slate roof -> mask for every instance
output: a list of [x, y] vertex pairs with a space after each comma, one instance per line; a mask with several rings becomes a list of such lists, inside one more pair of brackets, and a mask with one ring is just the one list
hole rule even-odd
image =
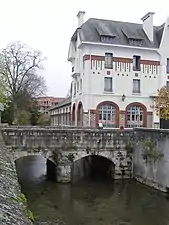
[[71, 103], [71, 97], [70, 96], [66, 98], [62, 101], [57, 104], [58, 105], [48, 110], [51, 111], [57, 109], [63, 106], [70, 105]]
[[81, 39], [81, 41], [92, 42], [101, 42], [101, 35], [103, 35], [115, 37], [115, 41], [114, 44], [123, 45], [129, 45], [129, 38], [143, 40], [142, 45], [142, 47], [154, 48], [158, 48], [160, 44], [161, 39], [163, 30], [164, 28], [164, 24], [160, 26], [154, 26], [154, 41], [152, 42], [149, 40], [147, 36], [142, 27], [142, 24], [131, 23], [127, 22], [113, 21], [109, 20], [99, 19], [90, 18], [79, 28], [76, 30], [72, 37], [72, 41], [77, 39], [77, 33], [78, 31]]

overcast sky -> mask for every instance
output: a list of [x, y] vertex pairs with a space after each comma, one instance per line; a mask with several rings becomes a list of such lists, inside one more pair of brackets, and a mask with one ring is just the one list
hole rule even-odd
[[67, 59], [69, 45], [71, 36], [77, 27], [77, 13], [80, 9], [86, 11], [85, 20], [89, 18], [99, 18], [141, 23], [140, 18], [145, 15], [148, 11], [152, 11], [156, 13], [154, 16], [154, 24], [159, 25], [163, 23], [169, 15], [169, 4], [167, 0], [162, 0], [158, 1], [152, 0], [121, 0], [117, 1], [111, 0], [52, 0], [0, 0], [0, 48], [5, 47], [10, 41], [21, 41], [36, 49], [40, 49], [47, 58], [47, 61], [45, 65], [46, 70], [44, 72], [45, 79], [48, 87], [48, 94], [55, 96], [65, 96], [67, 93], [70, 85], [71, 75], [71, 66]]

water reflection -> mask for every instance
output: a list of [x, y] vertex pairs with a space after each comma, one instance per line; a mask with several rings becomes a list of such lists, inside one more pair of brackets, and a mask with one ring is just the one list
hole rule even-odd
[[23, 192], [28, 196], [30, 208], [36, 216], [38, 220], [50, 222], [57, 225], [56, 221], [65, 221], [61, 224], [78, 225], [121, 225], [167, 225], [169, 220], [169, 201], [166, 199], [164, 194], [146, 187], [135, 182], [128, 182], [124, 181], [120, 182], [100, 181], [82, 181], [74, 185], [67, 184], [63, 185], [48, 181], [45, 179], [46, 169], [46, 161], [43, 157], [34, 156], [29, 158], [25, 157], [17, 161], [17, 167], [20, 183], [21, 181]]
[[32, 183], [37, 184], [45, 180], [46, 178], [46, 159], [42, 156], [34, 155], [36, 156], [31, 156], [23, 157], [17, 160], [16, 161], [15, 163], [19, 180], [20, 183], [23, 184], [29, 184], [31, 185]]

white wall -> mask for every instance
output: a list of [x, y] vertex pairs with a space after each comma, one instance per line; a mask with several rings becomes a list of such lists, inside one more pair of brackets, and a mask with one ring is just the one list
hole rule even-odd
[[[137, 79], [135, 76], [136, 71], [133, 71], [131, 62], [130, 66], [125, 72], [123, 67], [120, 72], [117, 68], [117, 71], [114, 70], [115, 66], [115, 62], [112, 69], [104, 69], [104, 63], [102, 60], [102, 69], [96, 68], [98, 69], [92, 68], [91, 70], [91, 63], [88, 59], [85, 63], [85, 70], [83, 70], [83, 65], [80, 65], [80, 76], [83, 80], [83, 85], [82, 93], [77, 93], [76, 97], [71, 100], [76, 103], [81, 100], [83, 102], [84, 110], [88, 112], [88, 109], [95, 109], [98, 104], [102, 101], [112, 101], [116, 102], [119, 106], [121, 110], [124, 110], [127, 104], [136, 101], [141, 102], [147, 106], [148, 110], [152, 110], [150, 106], [154, 102], [148, 97], [157, 91], [159, 84], [159, 67], [157, 72], [150, 70], [148, 74], [145, 70], [143, 74], [143, 65], [141, 65], [141, 71], [137, 72], [141, 81], [141, 94], [132, 94], [132, 88], [133, 78]], [[142, 60], [150, 60], [159, 61], [161, 56], [155, 51], [150, 50], [134, 49], [119, 47], [103, 46], [99, 46], [85, 45], [81, 51], [79, 57], [80, 61], [83, 62], [83, 55], [93, 55], [104, 56], [106, 52], [113, 53], [113, 57], [129, 58], [133, 59], [133, 55], [140, 55]], [[113, 93], [104, 93], [104, 77], [106, 76], [113, 77]], [[121, 102], [121, 97], [124, 93], [126, 96], [125, 102]], [[110, 75], [107, 75], [107, 71], [110, 71]]]
[[[165, 39], [163, 36], [163, 43], [159, 51], [155, 49], [144, 49], [131, 47], [131, 48], [122, 47], [107, 45], [100, 45], [84, 44], [80, 46], [80, 39], [78, 35], [76, 48], [75, 67], [75, 72], [78, 72], [79, 74], [76, 78], [72, 78], [73, 84], [72, 90], [74, 91], [74, 85], [76, 82], [76, 90], [77, 90], [77, 81], [79, 84], [82, 79], [82, 90], [77, 91], [76, 92], [76, 96], [72, 95], [72, 106], [75, 102], [76, 106], [76, 110], [77, 112], [78, 103], [82, 100], [84, 112], [88, 112], [89, 109], [96, 109], [98, 104], [104, 101], [112, 101], [119, 105], [120, 110], [125, 110], [127, 105], [133, 102], [139, 102], [145, 105], [148, 111], [153, 113], [153, 121], [159, 123], [159, 118], [152, 109], [153, 99], [149, 97], [157, 93], [157, 89], [166, 84], [167, 77], [166, 72], [166, 58], [169, 57], [169, 52], [166, 47], [168, 43], [169, 33], [168, 29], [165, 33]], [[83, 64], [83, 55], [90, 55], [105, 56], [106, 51], [108, 53], [113, 53], [113, 57], [125, 58], [132, 59], [134, 55], [139, 55], [141, 58], [141, 60], [160, 61], [160, 66], [153, 66], [153, 67], [141, 64], [141, 71], [133, 71], [133, 64], [129, 62], [126, 69], [122, 63], [121, 65], [121, 70], [118, 66], [115, 71], [115, 62], [113, 62], [113, 69], [104, 69], [104, 61], [101, 62], [100, 67], [96, 67], [92, 63], [92, 70], [91, 67], [91, 60], [86, 60]], [[113, 78], [113, 93], [108, 93], [104, 92], [104, 77], [109, 76]], [[141, 84], [141, 94], [133, 94], [133, 78], [138, 79], [139, 77]], [[122, 100], [122, 96], [124, 93], [126, 97], [124, 102]], [[110, 75], [107, 75], [107, 71], [110, 71]], [[138, 73], [138, 77], [135, 76], [135, 73]], [[77, 119], [77, 115], [75, 115], [75, 120]]]
[[160, 47], [158, 53], [159, 51], [160, 57], [160, 78], [161, 76], [159, 83], [160, 81], [160, 87], [164, 86], [165, 84], [166, 86], [166, 81], [169, 80], [168, 78], [169, 74], [166, 73], [166, 70], [167, 58], [169, 58], [169, 46], [168, 42], [169, 38], [169, 18], [167, 18], [165, 25], [163, 34]]

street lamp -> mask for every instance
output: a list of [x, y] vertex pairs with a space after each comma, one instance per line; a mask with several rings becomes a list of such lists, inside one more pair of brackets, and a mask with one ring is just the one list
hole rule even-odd
[[124, 93], [122, 96], [122, 100], [124, 103], [124, 101], [126, 97]]

